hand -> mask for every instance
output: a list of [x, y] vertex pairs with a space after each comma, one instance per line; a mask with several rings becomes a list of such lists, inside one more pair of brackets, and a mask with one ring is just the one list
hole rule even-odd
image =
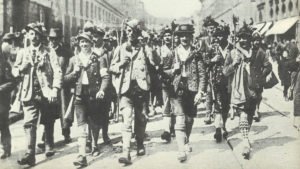
[[127, 57], [122, 58], [120, 62], [119, 63], [119, 68], [125, 67], [130, 61], [131, 60], [129, 56], [125, 56]]
[[57, 100], [58, 95], [58, 91], [57, 88], [53, 88], [49, 94], [48, 102], [49, 101], [51, 103], [58, 101]]
[[103, 99], [105, 94], [103, 91], [99, 91], [98, 93], [97, 91], [96, 98], [97, 99]]
[[78, 65], [75, 65], [74, 67], [74, 71], [75, 73], [79, 73], [81, 69]]
[[204, 95], [205, 94], [201, 91], [197, 93], [194, 99], [194, 105], [196, 105], [200, 103], [202, 98]]
[[172, 68], [172, 73], [174, 73], [178, 70], [180, 70], [180, 63], [175, 63], [173, 69]]
[[214, 56], [211, 60], [211, 62], [217, 62], [221, 60], [222, 58], [222, 56], [221, 55], [218, 55]]
[[29, 62], [23, 62], [25, 63], [21, 63], [23, 64], [21, 65], [19, 70], [21, 71], [19, 72], [24, 72], [25, 71], [31, 67], [31, 63]]

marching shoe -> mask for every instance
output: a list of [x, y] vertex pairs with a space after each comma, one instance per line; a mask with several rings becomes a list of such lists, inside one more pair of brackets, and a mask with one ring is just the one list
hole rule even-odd
[[108, 135], [104, 135], [106, 136], [103, 136], [103, 140], [105, 145], [107, 145], [111, 144], [111, 140]]
[[76, 166], [85, 167], [89, 164], [87, 164], [87, 160], [86, 157], [85, 157], [81, 155], [79, 155], [75, 161], [72, 163]]
[[171, 140], [171, 134], [168, 132], [164, 131], [162, 135], [161, 134], [161, 139], [164, 140], [165, 140], [169, 143]]
[[137, 141], [137, 156], [141, 156], [145, 155], [145, 148], [143, 142], [141, 142]]
[[245, 140], [244, 142], [244, 146], [243, 150], [242, 155], [244, 158], [245, 159], [249, 160], [251, 151], [251, 146], [248, 140]]
[[179, 152], [177, 158], [179, 161], [180, 162], [182, 163], [183, 162], [187, 160], [187, 156], [185, 152]]
[[226, 140], [228, 136], [228, 133], [225, 129], [223, 133], [223, 138]]
[[43, 151], [45, 150], [45, 143], [38, 143], [37, 146], [39, 148]]
[[222, 135], [221, 128], [217, 128], [215, 133], [214, 136], [215, 139], [217, 143], [220, 143], [222, 140]]
[[0, 157], [1, 159], [5, 159], [11, 156], [11, 153], [9, 152], [3, 152], [3, 153]]
[[54, 151], [52, 146], [48, 146], [46, 145], [45, 155], [46, 157], [50, 157], [54, 155], [55, 153], [55, 151]]
[[25, 157], [23, 157], [17, 161], [19, 165], [25, 165], [34, 166], [35, 164], [35, 155], [27, 153], [23, 156]]
[[96, 157], [100, 155], [100, 152], [98, 148], [97, 147], [93, 147], [92, 152], [91, 153], [93, 157]]
[[205, 118], [204, 121], [205, 124], [208, 125], [212, 123], [211, 116], [211, 114], [209, 113], [207, 113]]
[[187, 142], [185, 145], [185, 151], [188, 152], [192, 152], [192, 148]]
[[119, 163], [126, 164], [124, 165], [128, 165], [132, 164], [131, 159], [131, 157], [129, 153], [128, 154], [124, 154], [123, 156], [118, 159]]
[[87, 142], [86, 145], [86, 151], [87, 153], [91, 153], [92, 151], [92, 143], [91, 142]]
[[67, 144], [71, 143], [72, 142], [72, 138], [69, 136], [65, 136], [64, 139], [64, 143]]
[[256, 111], [255, 110], [255, 114], [253, 118], [255, 122], [260, 122], [260, 118], [261, 118], [260, 112]]

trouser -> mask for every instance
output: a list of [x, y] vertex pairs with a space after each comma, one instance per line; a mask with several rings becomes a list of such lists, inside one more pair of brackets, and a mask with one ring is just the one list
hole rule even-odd
[[248, 140], [249, 131], [253, 122], [253, 118], [256, 107], [258, 100], [257, 98], [249, 98], [246, 102], [246, 103], [239, 105], [234, 105], [234, 109], [235, 109], [238, 114], [239, 112], [240, 117], [239, 122], [239, 128], [242, 135], [242, 137], [244, 140]]
[[32, 154], [30, 155], [35, 155], [36, 138], [36, 134], [37, 124], [40, 113], [40, 109], [39, 105], [37, 101], [31, 100], [32, 101], [24, 102], [22, 104], [22, 108], [24, 112], [24, 126], [25, 134], [27, 142], [27, 153]]
[[103, 112], [102, 121], [103, 119], [102, 124], [102, 136], [103, 138], [107, 138], [108, 136], [109, 119], [109, 115], [111, 104], [111, 100], [105, 100], [103, 103]]
[[[230, 107], [230, 95], [228, 92], [227, 86], [225, 85], [216, 85], [213, 92], [214, 92], [215, 99], [212, 104], [214, 104], [215, 121], [214, 121], [216, 129], [217, 128], [225, 128], [226, 126], [226, 122], [227, 120]], [[212, 93], [210, 93], [209, 96], [210, 98]]]
[[172, 104], [170, 104], [174, 102], [170, 100], [173, 99], [169, 97], [173, 97], [169, 94], [172, 92], [172, 88], [170, 87], [167, 88], [163, 88], [162, 92], [163, 100], [164, 103], [162, 112], [163, 114], [163, 129], [168, 132], [170, 132], [174, 131], [175, 118], [173, 114], [172, 116], [172, 112], [174, 112], [174, 108]]
[[178, 146], [179, 151], [184, 151], [185, 147], [186, 146], [184, 145], [189, 143], [189, 139], [192, 129], [194, 122], [194, 117], [196, 116], [197, 112], [197, 106], [194, 105], [194, 100], [196, 93], [197, 92], [188, 91], [184, 91], [183, 95], [178, 96], [177, 94], [173, 99], [171, 96], [171, 102], [174, 106], [174, 113], [176, 117], [176, 121], [175, 128], [176, 138]]
[[[0, 130], [1, 142], [4, 154], [5, 152], [10, 153], [11, 151], [11, 135], [9, 127], [9, 109], [0, 112]], [[9, 105], [8, 103], [7, 105]], [[1, 106], [3, 106], [2, 104]]]
[[79, 144], [79, 151], [80, 155], [85, 155], [85, 151], [82, 151], [84, 146], [84, 150], [86, 145], [88, 133], [90, 128], [92, 144], [93, 147], [97, 147], [98, 140], [99, 136], [99, 132], [101, 127], [102, 117], [101, 119], [102, 114], [101, 107], [101, 102], [98, 100], [90, 100], [90, 97], [86, 95], [81, 95], [83, 96], [76, 96], [74, 104], [75, 106], [75, 110], [78, 124], [79, 136], [78, 142]]
[[145, 91], [141, 89], [135, 81], [134, 80], [131, 84], [130, 88], [125, 94], [121, 95], [120, 102], [120, 110], [123, 116], [124, 121], [123, 122], [122, 126], [123, 148], [123, 152], [125, 153], [129, 153], [130, 151], [130, 142], [132, 131], [132, 123], [134, 119], [135, 121], [135, 130], [134, 128], [137, 143], [139, 147], [143, 144], [146, 127], [147, 121], [146, 114], [148, 113], [149, 99], [148, 97], [149, 95], [148, 91]]

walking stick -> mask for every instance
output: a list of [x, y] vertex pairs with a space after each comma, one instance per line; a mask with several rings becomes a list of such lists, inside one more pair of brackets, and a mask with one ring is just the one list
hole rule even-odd
[[[119, 122], [120, 108], [120, 102], [121, 94], [122, 84], [123, 84], [122, 82], [124, 78], [125, 73], [125, 69], [123, 68], [122, 67], [119, 83], [119, 87], [118, 85], [119, 89], [117, 91], [117, 109], [114, 120], [115, 122]], [[124, 35], [123, 36], [124, 24], [125, 20], [123, 20], [121, 29], [121, 33], [119, 42], [118, 46], [119, 44], [119, 48], [120, 48], [122, 44], [122, 40]], [[119, 60], [120, 58], [120, 49], [118, 54]]]

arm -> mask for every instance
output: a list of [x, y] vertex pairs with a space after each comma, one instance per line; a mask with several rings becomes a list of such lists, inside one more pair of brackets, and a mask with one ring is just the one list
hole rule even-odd
[[5, 80], [6, 82], [0, 85], [0, 92], [11, 91], [16, 87], [16, 82], [11, 72], [11, 68], [9, 64], [8, 63], [4, 63], [5, 69], [4, 68], [5, 74]]
[[61, 68], [61, 67], [58, 60], [58, 56], [57, 56], [55, 51], [51, 49], [49, 53], [50, 61], [53, 72], [53, 77], [52, 88], [55, 88], [60, 89], [62, 87], [63, 75]]
[[208, 77], [207, 76], [205, 63], [204, 63], [203, 59], [198, 59], [198, 63], [197, 61], [198, 67], [198, 71], [199, 81], [198, 92], [206, 93], [204, 92], [206, 92], [207, 84]]
[[232, 56], [236, 55], [237, 50], [236, 52], [236, 50], [232, 50], [228, 56], [226, 57], [223, 69], [223, 74], [228, 77], [228, 76], [232, 75], [235, 72], [236, 66], [233, 62], [233, 60]]
[[272, 65], [269, 61], [269, 58], [267, 57], [265, 52], [262, 52], [263, 58], [264, 56], [263, 65], [263, 76], [266, 77], [272, 70]]
[[107, 89], [110, 83], [111, 77], [108, 72], [108, 68], [107, 63], [105, 59], [106, 59], [106, 57], [102, 57], [99, 59], [100, 69], [100, 75], [102, 80], [100, 89], [98, 90], [101, 91], [105, 92]]
[[78, 73], [74, 71], [74, 67], [76, 58], [76, 56], [73, 56], [69, 61], [67, 68], [66, 67], [66, 72], [64, 76], [63, 81], [64, 84], [68, 84], [75, 83], [76, 79], [77, 79], [79, 74]]

